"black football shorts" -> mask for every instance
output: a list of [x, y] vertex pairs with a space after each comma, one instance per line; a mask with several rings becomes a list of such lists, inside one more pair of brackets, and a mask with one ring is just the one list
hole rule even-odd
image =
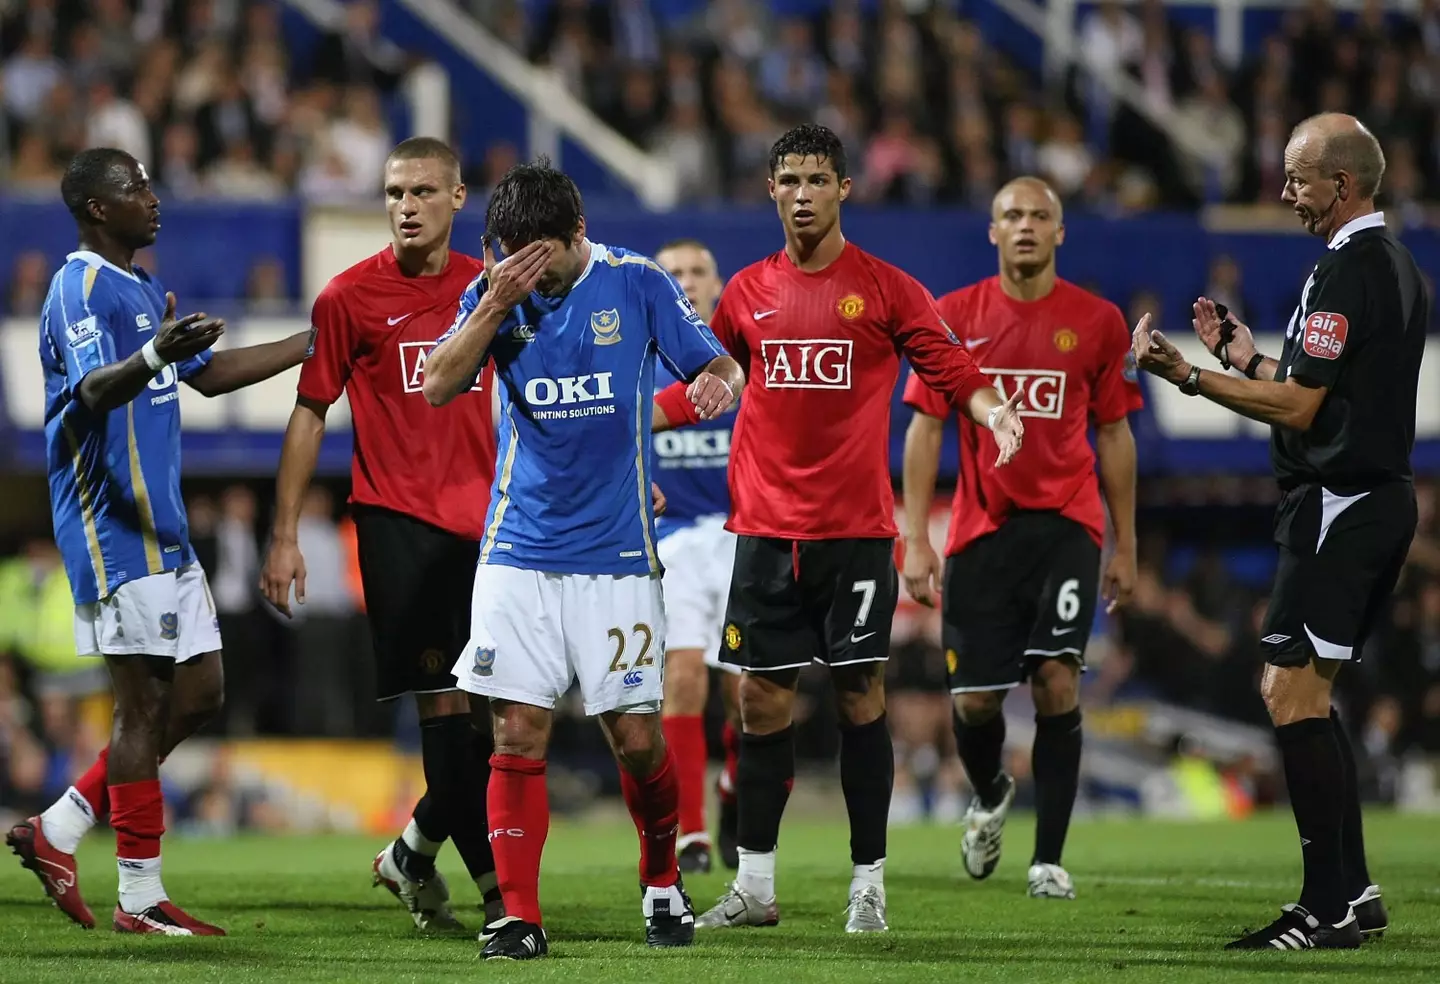
[[1383, 613], [1398, 581], [1416, 529], [1417, 509], [1413, 484], [1401, 481], [1342, 495], [1310, 483], [1283, 493], [1276, 515], [1275, 538], [1280, 554], [1271, 598], [1262, 630], [1261, 649], [1269, 664], [1285, 667], [1306, 666], [1313, 657], [1342, 660], [1358, 658], [1365, 640]]
[[802, 541], [745, 536], [738, 537], [721, 648], [721, 662], [757, 672], [793, 669], [814, 662], [833, 667], [888, 659], [893, 613], [898, 599], [898, 573], [894, 562], [894, 539], [845, 539]]
[[380, 701], [391, 700], [408, 693], [438, 693], [458, 688], [451, 669], [468, 644], [473, 579], [478, 557], [478, 543], [440, 529], [410, 516], [378, 507], [357, 505], [353, 508], [364, 600], [373, 638], [377, 669], [376, 692]]
[[1052, 511], [1014, 513], [994, 532], [979, 538], [946, 560], [942, 589], [942, 635], [951, 693], [1011, 689], [1025, 681], [1038, 663], [1050, 658], [1069, 658], [1081, 664], [1095, 615], [1098, 593], [1100, 549], [1085, 527]]

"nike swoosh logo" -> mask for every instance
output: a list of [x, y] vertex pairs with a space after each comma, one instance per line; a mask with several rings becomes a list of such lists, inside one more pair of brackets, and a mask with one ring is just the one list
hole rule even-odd
[[871, 632], [857, 637], [853, 632], [850, 637], [850, 641], [852, 644], [861, 642], [877, 634], [875, 632]]
[[753, 312], [753, 319], [759, 321], [778, 313], [778, 309], [771, 309], [773, 310], [763, 311], [757, 310]]
[[396, 318], [387, 318], [387, 324], [390, 326], [394, 326], [409, 318], [414, 313], [412, 312]]
[[964, 345], [967, 350], [972, 350], [990, 340], [987, 335], [986, 337], [975, 339], [967, 339], [964, 341]]
[[1076, 631], [1074, 627], [1070, 628], [1064, 629], [1051, 629], [1052, 636], [1061, 636]]

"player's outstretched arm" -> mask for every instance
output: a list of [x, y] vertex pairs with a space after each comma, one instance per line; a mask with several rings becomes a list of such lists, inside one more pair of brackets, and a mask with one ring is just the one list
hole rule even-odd
[[1102, 580], [1102, 596], [1108, 600], [1107, 613], [1128, 605], [1137, 577], [1137, 540], [1135, 522], [1135, 499], [1137, 460], [1135, 441], [1127, 418], [1116, 420], [1096, 427], [1096, 448], [1100, 481], [1115, 533], [1115, 549], [1106, 567]]
[[308, 329], [278, 341], [216, 352], [202, 369], [185, 379], [186, 383], [206, 397], [213, 397], [234, 391], [270, 378], [301, 363], [305, 358], [310, 346], [311, 333]]
[[993, 387], [985, 386], [973, 391], [964, 403], [966, 415], [979, 426], [990, 430], [994, 435], [999, 452], [995, 463], [997, 467], [1007, 464], [1020, 449], [1023, 442], [1024, 426], [1019, 414], [1019, 405], [1022, 393], [1018, 386], [1009, 399], [1002, 399], [1000, 393]]
[[186, 360], [210, 348], [224, 332], [224, 320], [208, 319], [204, 313], [197, 313], [175, 320], [175, 296], [169, 292], [164, 319], [151, 340], [125, 360], [100, 366], [85, 374], [75, 394], [85, 406], [97, 414], [104, 413], [131, 402], [145, 390], [150, 381], [168, 365]]
[[1225, 373], [1198, 370], [1185, 360], [1179, 351], [1159, 330], [1150, 330], [1151, 316], [1147, 313], [1141, 317], [1132, 336], [1133, 349], [1138, 367], [1178, 386], [1193, 378], [1197, 394], [1251, 419], [1274, 426], [1280, 426], [1303, 432], [1309, 429], [1328, 392], [1328, 386], [1313, 384], [1291, 375], [1283, 383], [1271, 380], [1238, 378]]
[[531, 293], [548, 266], [552, 253], [550, 241], [540, 240], [525, 246], [502, 261], [497, 261], [487, 242], [483, 249], [485, 288], [474, 308], [435, 348], [425, 362], [423, 392], [427, 402], [436, 407], [443, 406], [470, 388], [501, 325], [508, 313]]
[[297, 602], [304, 604], [306, 571], [303, 555], [298, 546], [298, 524], [303, 498], [313, 476], [325, 428], [327, 404], [299, 396], [285, 432], [276, 483], [276, 503], [270, 542], [262, 568], [260, 587], [265, 598], [284, 615], [291, 617], [289, 601], [292, 582]]
[[908, 592], [914, 600], [928, 607], [934, 606], [942, 577], [941, 560], [930, 542], [929, 519], [938, 472], [943, 436], [944, 420], [916, 410], [906, 431], [903, 461], [903, 499], [905, 515], [905, 547], [903, 574]]

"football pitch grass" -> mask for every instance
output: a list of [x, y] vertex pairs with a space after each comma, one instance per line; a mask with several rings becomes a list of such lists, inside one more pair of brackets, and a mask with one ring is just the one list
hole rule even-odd
[[[1298, 890], [1299, 850], [1288, 812], [1233, 825], [1097, 820], [1075, 824], [1066, 858], [1080, 897], [1073, 902], [1029, 900], [1023, 891], [1033, 825], [1017, 817], [1007, 829], [1007, 851], [995, 875], [980, 884], [962, 874], [954, 828], [916, 827], [891, 830], [887, 875], [890, 933], [849, 937], [842, 931], [849, 866], [845, 824], [791, 820], [782, 831], [778, 871], [782, 923], [777, 928], [702, 932], [689, 950], [651, 951], [644, 946], [635, 867], [634, 830], [622, 821], [557, 823], [549, 836], [541, 891], [552, 948], [549, 958], [529, 964], [480, 963], [473, 934], [422, 936], [387, 892], [370, 888], [369, 865], [380, 841], [348, 836], [167, 840], [164, 878], [173, 897], [194, 914], [227, 927], [227, 939], [120, 936], [109, 931], [115, 878], [109, 835], [92, 836], [81, 850], [82, 885], [102, 927], [90, 933], [70, 924], [41, 896], [37, 880], [7, 854], [0, 869], [0, 981], [22, 984], [217, 982], [377, 982], [399, 984], [492, 979], [572, 982], [736, 982], [740, 984], [899, 981], [1121, 982], [1435, 980], [1440, 963], [1440, 820], [1372, 813], [1367, 827], [1374, 877], [1382, 884], [1391, 917], [1391, 932], [1358, 951], [1229, 953], [1220, 948], [1242, 930], [1267, 924]], [[479, 928], [473, 888], [448, 845], [441, 857], [461, 919]], [[723, 889], [726, 873], [691, 877], [687, 886], [698, 908], [707, 907]]]

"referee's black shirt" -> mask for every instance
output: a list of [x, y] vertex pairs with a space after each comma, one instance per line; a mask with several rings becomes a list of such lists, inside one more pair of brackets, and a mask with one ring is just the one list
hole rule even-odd
[[1397, 480], [1410, 480], [1419, 372], [1430, 313], [1430, 298], [1411, 253], [1387, 231], [1381, 212], [1354, 218], [1338, 232], [1306, 282], [1300, 303], [1288, 325], [1276, 379], [1281, 382], [1291, 376], [1329, 389], [1307, 432], [1277, 426], [1272, 428], [1271, 455], [1274, 470], [1282, 489], [1318, 482], [1341, 494]]

